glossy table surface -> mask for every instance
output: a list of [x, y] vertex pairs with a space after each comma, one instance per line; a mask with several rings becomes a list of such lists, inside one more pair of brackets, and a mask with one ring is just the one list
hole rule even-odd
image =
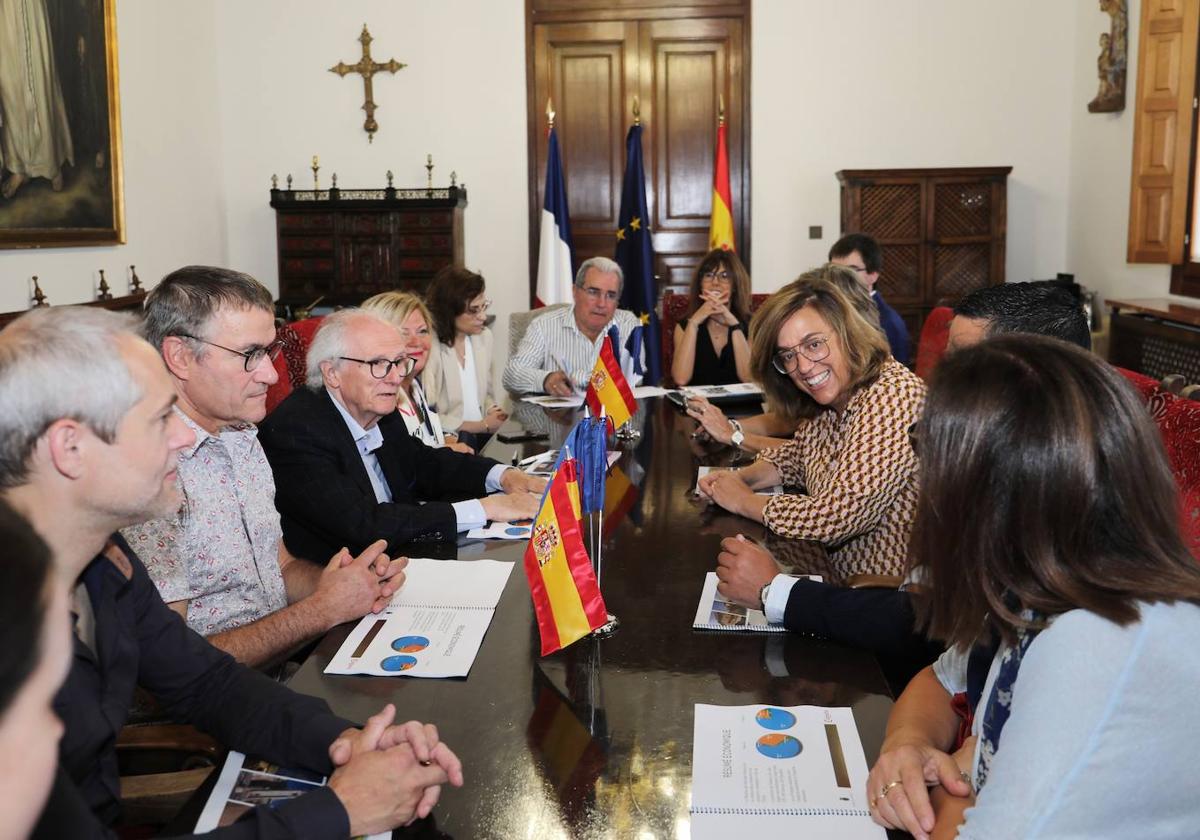
[[[722, 453], [708, 453], [691, 437], [692, 425], [664, 400], [647, 400], [637, 418], [644, 435], [616, 466], [639, 486], [632, 507], [604, 523], [601, 588], [610, 612], [621, 620], [617, 634], [602, 640], [588, 638], [543, 659], [522, 560], [526, 543], [463, 541], [456, 545], [414, 547], [412, 556], [507, 559], [515, 564], [471, 672], [465, 680], [328, 676], [321, 673], [351, 627], [332, 630], [289, 683], [294, 689], [326, 698], [336, 713], [361, 721], [388, 702], [396, 702], [401, 718], [433, 722], [464, 763], [466, 786], [445, 790], [434, 815], [395, 836], [474, 838], [688, 838], [694, 703], [852, 706], [869, 762], [875, 760], [892, 700], [875, 658], [863, 652], [791, 634], [698, 631], [691, 628], [705, 573], [713, 569], [720, 539], [740, 532], [761, 540], [763, 527], [712, 509], [692, 496], [698, 463], [718, 463]], [[548, 429], [551, 439], [511, 446], [493, 439], [485, 453], [502, 461], [557, 445], [568, 430], [568, 416], [546, 417], [524, 411], [524, 421]], [[793, 546], [791, 555], [820, 572], [823, 552], [810, 546]]]

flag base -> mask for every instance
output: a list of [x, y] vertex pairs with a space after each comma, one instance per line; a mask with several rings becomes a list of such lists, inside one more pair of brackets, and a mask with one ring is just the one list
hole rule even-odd
[[595, 629], [591, 634], [593, 638], [602, 639], [608, 638], [615, 635], [620, 626], [620, 621], [615, 615], [608, 613], [606, 622]]
[[635, 444], [641, 439], [642, 435], [640, 431], [633, 426], [632, 422], [628, 421], [615, 432], [615, 439], [617, 443], [626, 446]]

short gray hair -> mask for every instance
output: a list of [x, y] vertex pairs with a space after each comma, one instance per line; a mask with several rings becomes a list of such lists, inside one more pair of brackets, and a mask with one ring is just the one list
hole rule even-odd
[[258, 308], [274, 314], [274, 305], [271, 293], [251, 275], [229, 269], [206, 266], [188, 266], [169, 273], [148, 294], [143, 304], [144, 316], [142, 335], [157, 349], [161, 350], [163, 340], [170, 336], [192, 336], [203, 339], [210, 319], [223, 306], [241, 310]]
[[585, 276], [588, 270], [595, 269], [604, 274], [615, 274], [618, 279], [618, 295], [623, 289], [624, 278], [622, 268], [616, 261], [602, 256], [595, 256], [584, 261], [580, 266], [575, 277], [574, 285], [579, 288], [583, 288]]
[[329, 362], [336, 365], [347, 352], [347, 339], [355, 323], [371, 321], [384, 325], [400, 334], [398, 328], [386, 319], [373, 312], [355, 307], [349, 307], [325, 316], [315, 334], [306, 354], [306, 386], [311, 390], [319, 392], [324, 386], [324, 379], [321, 368], [322, 362]]
[[114, 441], [121, 421], [144, 394], [120, 353], [118, 340], [123, 336], [137, 337], [137, 320], [133, 315], [80, 306], [59, 306], [31, 311], [11, 323], [0, 335], [0, 435], [0, 489], [20, 486], [28, 477], [30, 457], [38, 441], [50, 425], [65, 417], [84, 424], [107, 444]]

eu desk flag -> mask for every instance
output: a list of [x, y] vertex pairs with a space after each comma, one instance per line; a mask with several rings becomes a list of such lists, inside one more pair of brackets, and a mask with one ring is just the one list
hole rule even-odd
[[601, 406], [612, 420], [614, 430], [622, 427], [637, 410], [637, 403], [619, 364], [619, 332], [613, 325], [602, 344], [585, 392], [585, 400], [593, 416], [601, 416]]
[[713, 193], [709, 237], [709, 248], [736, 251], [734, 237], [727, 143], [727, 130], [722, 113], [717, 132], [717, 146], [715, 158]]
[[555, 473], [548, 485], [523, 559], [541, 638], [541, 655], [545, 656], [578, 640], [607, 621], [607, 610], [582, 539], [579, 502], [574, 459], [567, 458]]
[[645, 194], [645, 181], [641, 142], [642, 126], [635, 125], [629, 129], [626, 144], [626, 160], [615, 257], [624, 274], [624, 285], [620, 305], [638, 315], [646, 329], [644, 345], [646, 350], [647, 368], [646, 384], [658, 384], [662, 367], [659, 323], [655, 311], [657, 292], [653, 269], [654, 259]]
[[572, 301], [571, 289], [573, 284], [572, 267], [572, 244], [568, 208], [559, 147], [554, 126], [549, 129], [547, 165], [543, 209], [541, 216], [535, 306], [546, 306], [558, 303], [568, 303]]

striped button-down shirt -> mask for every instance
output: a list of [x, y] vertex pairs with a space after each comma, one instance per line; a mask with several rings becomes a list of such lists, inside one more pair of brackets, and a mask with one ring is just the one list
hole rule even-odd
[[639, 317], [628, 310], [616, 310], [613, 319], [593, 342], [579, 329], [574, 316], [574, 305], [551, 311], [534, 319], [531, 323], [516, 352], [508, 361], [503, 376], [503, 383], [506, 389], [516, 394], [544, 392], [544, 380], [553, 372], [564, 369], [573, 382], [580, 386], [588, 381], [600, 350], [602, 340], [607, 337], [607, 329], [616, 324], [620, 338], [620, 365], [632, 387], [641, 383], [641, 376], [631, 374], [632, 366], [630, 357], [624, 346], [634, 328], [640, 325]]

